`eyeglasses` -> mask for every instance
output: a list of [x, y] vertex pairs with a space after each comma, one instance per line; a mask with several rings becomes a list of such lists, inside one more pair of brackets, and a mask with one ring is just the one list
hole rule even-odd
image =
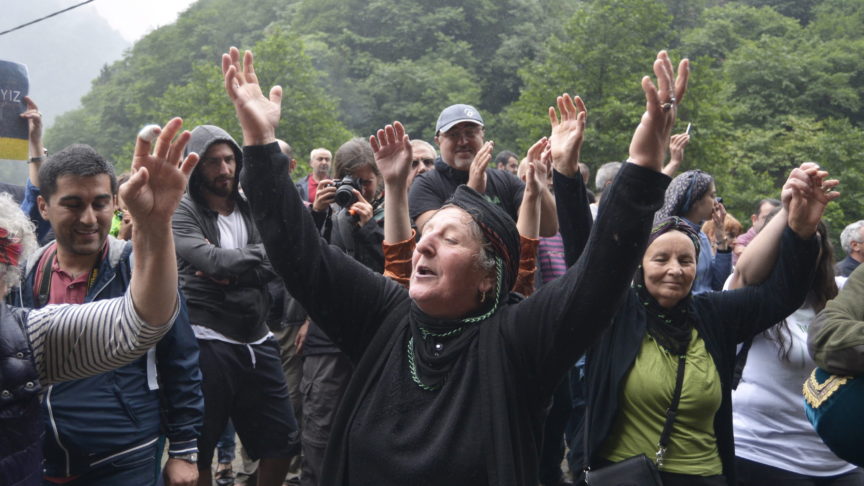
[[442, 133], [447, 138], [453, 140], [458, 140], [462, 138], [470, 139], [474, 138], [483, 133], [483, 127], [474, 127], [470, 128], [465, 128], [465, 129], [456, 131], [452, 130]]
[[412, 161], [411, 168], [416, 168], [422, 161], [422, 164], [428, 168], [432, 167], [434, 163], [434, 159], [430, 158], [425, 158], [421, 159], [413, 159]]

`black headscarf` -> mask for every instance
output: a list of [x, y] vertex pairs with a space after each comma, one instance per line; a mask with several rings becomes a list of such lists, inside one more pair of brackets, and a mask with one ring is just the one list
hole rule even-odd
[[509, 301], [511, 291], [518, 273], [520, 253], [519, 234], [511, 217], [503, 210], [469, 187], [461, 184], [446, 204], [458, 207], [467, 212], [480, 228], [486, 240], [490, 243], [496, 263], [496, 293], [476, 314], [455, 320], [434, 319], [421, 311], [416, 304], [412, 303], [409, 319], [411, 336], [407, 345], [409, 369], [412, 379], [420, 388], [431, 391], [441, 387], [453, 365], [472, 341], [478, 330], [477, 324], [489, 317], [496, 311], [500, 303]]
[[[692, 293], [689, 294], [670, 309], [663, 308], [646, 288], [644, 282], [644, 268], [640, 265], [636, 274], [634, 285], [646, 311], [647, 319], [647, 330], [649, 335], [664, 348], [673, 354], [678, 355], [685, 354], [691, 338], [692, 319], [689, 313], [689, 303]], [[697, 260], [700, 248], [698, 235], [691, 225], [681, 218], [677, 217], [669, 217], [660, 220], [652, 229], [648, 242], [649, 247], [657, 238], [671, 231], [680, 231], [690, 238], [694, 245]]]
[[503, 267], [503, 275], [498, 276], [501, 282], [498, 297], [501, 302], [505, 302], [507, 296], [513, 287], [518, 273], [520, 253], [520, 243], [519, 234], [514, 221], [504, 210], [497, 205], [490, 202], [483, 196], [466, 185], [458, 186], [453, 196], [447, 203], [457, 206], [466, 211], [478, 225], [485, 237], [491, 245], [495, 258], [501, 260]]

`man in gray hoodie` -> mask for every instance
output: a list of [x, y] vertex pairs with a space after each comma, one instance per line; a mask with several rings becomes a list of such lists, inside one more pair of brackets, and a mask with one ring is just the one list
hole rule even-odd
[[243, 152], [232, 137], [219, 127], [205, 125], [194, 128], [186, 151], [200, 154], [200, 162], [190, 177], [188, 189], [172, 219], [181, 288], [187, 300], [192, 327], [199, 342], [205, 406], [204, 424], [199, 444], [199, 485], [211, 485], [211, 464], [215, 445], [230, 417], [242, 442], [252, 459], [261, 459], [258, 485], [281, 485], [292, 457], [299, 451], [298, 430], [289, 399], [288, 389], [282, 372], [278, 344], [265, 324], [271, 302], [265, 285], [275, 277], [256, 229], [250, 217], [248, 206], [238, 187]]

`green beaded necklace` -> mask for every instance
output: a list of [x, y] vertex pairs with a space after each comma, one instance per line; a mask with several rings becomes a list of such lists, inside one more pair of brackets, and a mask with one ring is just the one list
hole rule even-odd
[[[490, 310], [479, 316], [462, 319], [461, 322], [465, 324], [473, 324], [484, 320], [491, 316], [498, 308], [502, 286], [503, 274], [503, 262], [500, 258], [496, 257], [496, 289], [495, 300]], [[445, 380], [436, 385], [428, 385], [422, 382], [417, 371], [413, 335], [407, 343], [407, 352], [409, 372], [413, 382], [420, 388], [427, 391], [437, 391], [442, 387]], [[420, 328], [421, 334], [425, 342], [427, 337], [433, 337], [440, 338], [449, 337], [460, 333], [465, 329], [465, 325], [443, 333], [435, 333], [424, 328]]]

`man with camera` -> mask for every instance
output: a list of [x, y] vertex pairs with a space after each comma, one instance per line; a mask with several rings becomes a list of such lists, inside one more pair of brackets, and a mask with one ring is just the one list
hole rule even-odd
[[199, 441], [199, 485], [211, 485], [211, 462], [216, 443], [230, 417], [244, 446], [252, 459], [261, 459], [258, 471], [258, 485], [281, 485], [292, 457], [298, 452], [298, 429], [289, 399], [289, 394], [281, 364], [279, 346], [266, 324], [271, 300], [265, 284], [275, 277], [257, 230], [252, 221], [247, 203], [238, 190], [243, 151], [230, 135], [218, 126], [205, 125], [194, 128], [186, 150], [200, 154], [200, 161], [190, 177], [187, 191], [173, 217], [173, 228], [181, 288], [187, 300], [191, 325], [199, 343], [204, 401], [204, 423]]
[[[310, 209], [323, 237], [375, 272], [383, 273], [384, 260], [382, 247], [383, 237], [383, 206], [381, 194], [381, 178], [369, 142], [361, 137], [345, 142], [336, 152], [333, 161], [335, 180], [319, 180], [315, 201]], [[302, 486], [318, 485], [324, 452], [329, 436], [333, 415], [353, 371], [353, 364], [314, 322], [306, 321], [298, 339], [298, 346], [303, 355], [303, 374], [301, 382], [304, 425], [302, 431], [303, 459]], [[322, 298], [340, 298], [337, 296], [322, 296]]]

